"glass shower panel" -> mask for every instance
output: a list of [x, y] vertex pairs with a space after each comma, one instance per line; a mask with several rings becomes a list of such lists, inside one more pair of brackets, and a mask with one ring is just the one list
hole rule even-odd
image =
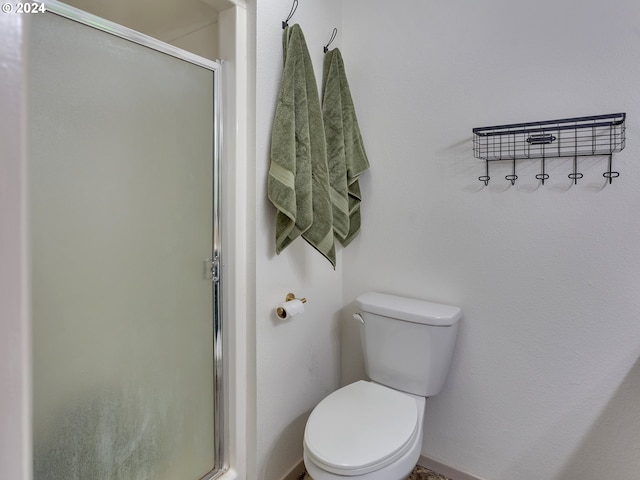
[[30, 55], [30, 174], [33, 302], [34, 480], [197, 480], [214, 468], [214, 412], [213, 303], [212, 282], [204, 277], [203, 260], [212, 256], [213, 221], [214, 72], [51, 13], [32, 15]]

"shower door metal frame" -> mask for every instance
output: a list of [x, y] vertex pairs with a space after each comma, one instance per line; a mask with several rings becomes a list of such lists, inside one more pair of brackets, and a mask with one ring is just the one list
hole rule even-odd
[[213, 111], [213, 197], [212, 201], [213, 209], [212, 258], [212, 279], [213, 346], [214, 376], [213, 380], [214, 392], [213, 416], [214, 420], [214, 469], [199, 480], [212, 480], [224, 474], [229, 468], [227, 449], [225, 442], [225, 416], [224, 387], [225, 383], [223, 378], [224, 366], [222, 307], [221, 268], [222, 260], [220, 228], [221, 224], [220, 187], [222, 142], [221, 81], [222, 62], [210, 60], [166, 43], [144, 34], [55, 0], [43, 0], [47, 11], [93, 28], [212, 71], [213, 75], [214, 100]]

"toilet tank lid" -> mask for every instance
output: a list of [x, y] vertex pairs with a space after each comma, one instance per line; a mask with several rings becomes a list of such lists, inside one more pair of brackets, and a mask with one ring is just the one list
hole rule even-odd
[[410, 298], [374, 292], [368, 292], [357, 297], [356, 302], [359, 308], [366, 312], [380, 315], [415, 323], [436, 326], [450, 326], [456, 323], [461, 317], [461, 308], [453, 306], [441, 304]]

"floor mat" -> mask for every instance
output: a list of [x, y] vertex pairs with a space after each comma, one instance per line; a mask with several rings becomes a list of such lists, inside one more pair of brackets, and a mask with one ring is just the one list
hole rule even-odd
[[417, 466], [411, 474], [408, 480], [450, 480], [449, 478], [432, 471], [423, 467]]

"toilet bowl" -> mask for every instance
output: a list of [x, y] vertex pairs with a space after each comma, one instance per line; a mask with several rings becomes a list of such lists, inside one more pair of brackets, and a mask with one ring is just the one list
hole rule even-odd
[[422, 443], [425, 398], [398, 391], [369, 381], [359, 381], [335, 391], [318, 404], [307, 421], [304, 438], [304, 463], [310, 476], [315, 480], [339, 480], [349, 477], [359, 480], [395, 480], [406, 479], [415, 466], [420, 454]]
[[450, 365], [461, 312], [458, 307], [374, 292], [360, 295], [356, 301], [360, 311], [354, 316], [361, 321], [361, 334], [366, 372], [370, 381], [361, 380], [335, 391], [319, 403], [309, 416], [304, 433], [303, 458], [308, 473], [315, 480], [405, 480], [414, 468], [421, 452], [423, 435], [423, 420], [426, 397], [438, 394], [442, 388]]

